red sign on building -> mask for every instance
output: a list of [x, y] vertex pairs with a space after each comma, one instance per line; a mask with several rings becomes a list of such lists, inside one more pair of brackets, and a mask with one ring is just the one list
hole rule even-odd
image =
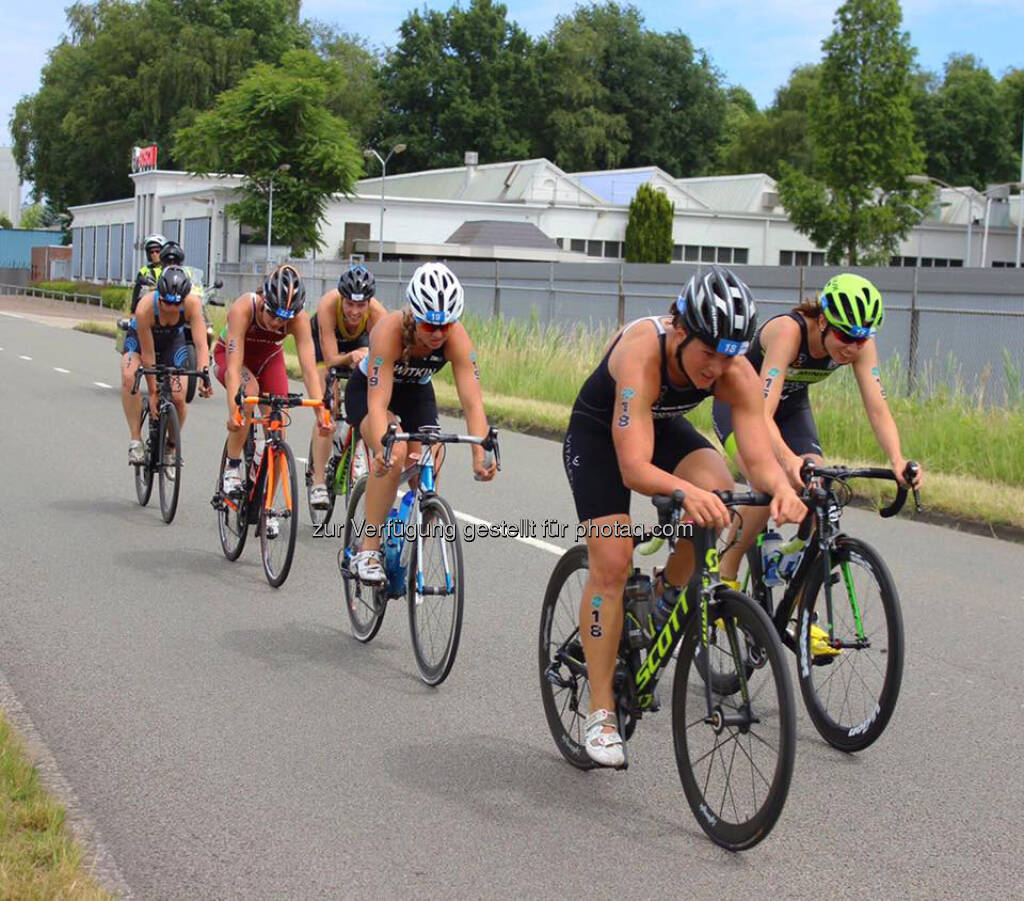
[[157, 169], [157, 161], [158, 147], [155, 143], [144, 147], [134, 147], [132, 153], [132, 172], [135, 173]]

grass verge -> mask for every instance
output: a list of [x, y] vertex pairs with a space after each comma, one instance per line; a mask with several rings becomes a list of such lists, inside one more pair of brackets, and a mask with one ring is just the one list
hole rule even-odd
[[[899, 359], [886, 364], [892, 409], [902, 435], [905, 455], [923, 461], [927, 472], [922, 504], [940, 522], [970, 525], [1003, 537], [1024, 539], [1024, 456], [1018, 450], [1024, 443], [1024, 409], [1015, 404], [989, 407], [984, 398], [964, 391], [955, 378], [943, 380], [926, 371], [913, 397], [901, 387]], [[569, 333], [537, 324], [467, 318], [467, 326], [478, 349], [489, 419], [500, 427], [561, 440], [576, 392], [600, 357], [606, 336], [593, 334], [581, 326]], [[886, 465], [866, 419], [852, 372], [843, 370], [814, 388], [813, 400], [817, 422], [829, 463], [853, 465]], [[433, 379], [440, 409], [459, 416], [461, 410], [449, 366]], [[873, 501], [892, 494], [891, 486], [863, 481], [852, 486], [862, 500]], [[710, 404], [697, 408], [690, 420], [717, 446], [711, 425]], [[292, 379], [300, 375], [293, 349], [286, 346], [286, 363]], [[104, 323], [82, 323], [81, 329], [111, 335], [115, 332]]]
[[37, 771], [27, 758], [20, 739], [0, 711], [0, 780], [4, 784], [0, 799], [0, 897], [23, 899], [65, 898], [84, 899], [111, 899], [110, 895], [95, 884], [85, 871], [82, 852], [69, 835], [63, 806], [51, 799], [40, 785]]

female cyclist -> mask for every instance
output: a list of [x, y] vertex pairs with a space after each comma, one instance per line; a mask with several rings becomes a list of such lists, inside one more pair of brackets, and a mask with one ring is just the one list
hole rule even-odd
[[[869, 280], [851, 273], [843, 273], [827, 281], [819, 298], [806, 300], [788, 312], [765, 321], [746, 356], [760, 376], [773, 448], [795, 487], [802, 487], [798, 474], [804, 458], [820, 466], [824, 461], [815, 421], [809, 402], [808, 386], [821, 381], [843, 366], [851, 364], [870, 424], [900, 484], [904, 484], [903, 474], [906, 464], [901, 449], [898, 430], [891, 414], [881, 379], [874, 335], [885, 319], [881, 294]], [[739, 508], [743, 529], [720, 563], [722, 580], [734, 585], [742, 557], [766, 523], [764, 508]], [[745, 452], [737, 449], [733, 427], [734, 411], [716, 397], [713, 409], [714, 428], [723, 446], [745, 475], [749, 472]], [[816, 654], [839, 653], [823, 642], [824, 630], [811, 625], [812, 651]], [[921, 474], [915, 479], [915, 488], [921, 484]]]
[[[351, 373], [366, 355], [371, 331], [387, 312], [375, 297], [376, 279], [366, 266], [358, 265], [350, 268], [341, 274], [337, 288], [325, 293], [319, 301], [316, 315], [312, 320], [312, 334], [318, 371], [321, 387], [321, 397], [326, 393], [326, 369], [336, 366]], [[330, 502], [325, 482], [325, 465], [331, 449], [331, 436], [321, 436], [314, 425], [312, 444], [313, 483], [310, 492], [310, 502], [313, 507], [326, 509]], [[323, 398], [334, 416], [339, 418], [340, 384], [335, 381], [333, 398]]]
[[[580, 607], [581, 636], [590, 684], [591, 712], [585, 723], [587, 754], [601, 766], [622, 767], [624, 754], [615, 714], [612, 678], [623, 618], [623, 591], [633, 552], [629, 511], [631, 490], [647, 496], [685, 491], [684, 510], [698, 526], [726, 527], [729, 511], [712, 491], [732, 489], [733, 481], [723, 458], [683, 416], [712, 395], [733, 405], [739, 440], [750, 462], [754, 486], [773, 495], [770, 513], [777, 522], [801, 520], [805, 510], [773, 456], [757, 376], [743, 356], [756, 324], [756, 310], [748, 287], [729, 270], [714, 266], [692, 277], [666, 316], [652, 316], [629, 323], [615, 335], [600, 363], [581, 388], [573, 409], [563, 447], [563, 460], [588, 548], [589, 572]], [[693, 550], [689, 542], [679, 542], [662, 575], [661, 594], [672, 607], [694, 568]]]
[[[360, 550], [352, 559], [352, 570], [365, 584], [382, 584], [386, 578], [381, 561], [379, 532], [398, 487], [399, 478], [407, 458], [407, 448], [395, 444], [390, 464], [385, 466], [382, 440], [389, 423], [399, 421], [403, 430], [409, 432], [438, 423], [438, 412], [431, 377], [450, 361], [469, 433], [482, 438], [487, 436], [488, 425], [482, 400], [475, 350], [465, 327], [458, 321], [464, 309], [464, 291], [457, 277], [442, 263], [425, 263], [415, 271], [406, 289], [407, 309], [386, 314], [371, 334], [369, 351], [349, 381], [345, 396], [346, 417], [359, 430], [372, 456], [372, 475], [367, 484], [365, 521], [367, 528]], [[490, 480], [497, 470], [494, 461], [486, 467], [484, 449], [471, 444], [473, 473], [481, 480]]]

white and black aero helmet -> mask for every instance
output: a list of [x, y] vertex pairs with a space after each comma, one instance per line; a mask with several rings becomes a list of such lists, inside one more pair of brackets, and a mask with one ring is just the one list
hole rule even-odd
[[728, 268], [712, 265], [702, 273], [693, 275], [675, 302], [675, 310], [689, 336], [696, 337], [722, 354], [732, 356], [746, 353], [757, 326], [756, 306], [748, 286]]
[[432, 324], [441, 325], [455, 322], [461, 317], [464, 307], [464, 292], [460, 282], [453, 272], [443, 263], [432, 262], [424, 264], [417, 268], [409, 282], [406, 291], [406, 299], [415, 319]]

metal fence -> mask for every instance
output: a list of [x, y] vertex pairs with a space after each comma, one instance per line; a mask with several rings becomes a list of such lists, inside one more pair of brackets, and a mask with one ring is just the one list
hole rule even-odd
[[[882, 359], [897, 357], [908, 388], [955, 382], [969, 392], [983, 392], [987, 399], [998, 402], [1020, 387], [1014, 374], [1024, 366], [1024, 269], [950, 269], [883, 267], [857, 270], [876, 284], [886, 301], [887, 320], [877, 339]], [[496, 316], [570, 326], [582, 323], [609, 332], [620, 323], [666, 310], [698, 266], [677, 264], [479, 262], [458, 260], [447, 261], [465, 285], [468, 310], [479, 316]], [[804, 297], [815, 294], [840, 268], [831, 267], [773, 267], [745, 266], [738, 269], [755, 294], [762, 321], [788, 309]], [[391, 309], [401, 305], [406, 282], [419, 261], [369, 262], [378, 281], [378, 298]], [[312, 308], [321, 295], [335, 286], [346, 262], [292, 261], [307, 282], [307, 307]], [[225, 281], [223, 296], [229, 297], [257, 287], [266, 268], [264, 264], [220, 264], [217, 276]]]

